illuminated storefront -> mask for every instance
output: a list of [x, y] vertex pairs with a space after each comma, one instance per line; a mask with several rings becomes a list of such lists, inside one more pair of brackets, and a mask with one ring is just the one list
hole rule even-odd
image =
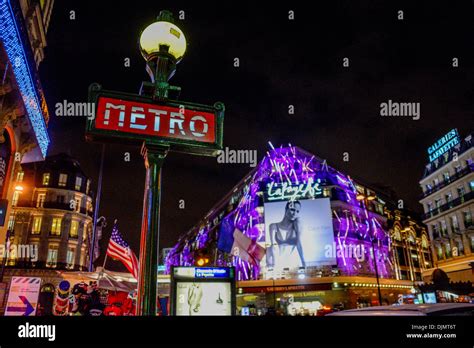
[[411, 292], [416, 283], [414, 278], [401, 278], [392, 243], [391, 228], [394, 224], [387, 219], [390, 202], [384, 194], [353, 180], [314, 155], [296, 147], [290, 146], [271, 149], [257, 167], [214, 207], [198, 225], [182, 236], [167, 256], [167, 266], [195, 266], [197, 261], [207, 260], [211, 266], [235, 266], [237, 281], [237, 309], [242, 315], [263, 314], [269, 307], [287, 314], [314, 314], [319, 310], [338, 307], [349, 308], [373, 305], [380, 302], [390, 304], [400, 301], [400, 296]]

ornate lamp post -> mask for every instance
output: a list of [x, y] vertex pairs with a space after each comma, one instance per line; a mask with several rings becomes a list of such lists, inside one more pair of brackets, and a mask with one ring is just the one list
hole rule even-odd
[[[170, 147], [165, 144], [161, 145], [151, 144], [145, 141], [142, 146], [142, 154], [144, 158], [146, 170], [146, 177], [144, 197], [140, 252], [140, 268], [138, 284], [137, 315], [156, 315], [157, 283], [157, 272], [159, 249], [159, 233], [161, 190], [161, 167]], [[152, 98], [161, 101], [167, 101], [169, 89], [179, 90], [179, 88], [170, 86], [168, 82], [175, 72], [177, 63], [182, 59], [186, 49], [186, 40], [183, 33], [173, 22], [172, 14], [168, 11], [161, 11], [156, 21], [145, 28], [140, 37], [140, 50], [146, 61], [146, 69], [150, 76], [152, 82], [142, 82], [141, 94], [150, 94]]]
[[169, 90], [180, 90], [180, 87], [170, 86], [168, 82], [174, 75], [176, 70], [176, 66], [181, 60], [186, 50], [186, 39], [181, 29], [174, 24], [172, 13], [165, 10], [160, 12], [156, 22], [149, 25], [141, 34], [139, 43], [142, 55], [146, 61], [146, 69], [150, 76], [152, 82], [143, 82], [142, 87], [142, 94], [148, 90], [151, 90], [154, 98], [161, 100], [167, 100]]

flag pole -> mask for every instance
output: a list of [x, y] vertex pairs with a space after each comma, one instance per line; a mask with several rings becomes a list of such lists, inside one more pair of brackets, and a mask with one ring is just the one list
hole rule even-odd
[[101, 195], [102, 189], [102, 184], [103, 172], [105, 152], [105, 143], [103, 143], [101, 151], [101, 160], [99, 170], [99, 174], [97, 190], [96, 197], [94, 212], [93, 221], [93, 228], [92, 233], [91, 244], [89, 250], [89, 272], [93, 272], [94, 268], [94, 252], [96, 240], [97, 226], [97, 222], [100, 204]]

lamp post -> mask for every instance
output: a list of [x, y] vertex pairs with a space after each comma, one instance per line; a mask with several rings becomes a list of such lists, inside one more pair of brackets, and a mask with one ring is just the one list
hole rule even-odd
[[[380, 287], [379, 275], [375, 250], [374, 241], [375, 237], [376, 236], [372, 235], [371, 240], [371, 246], [373, 257], [374, 268], [376, 277], [378, 294], [379, 304], [380, 305], [382, 305], [382, 297]], [[377, 197], [373, 196], [366, 196], [362, 194], [359, 193], [356, 198], [357, 200], [362, 201], [363, 201], [366, 209], [367, 209], [368, 203], [368, 202], [373, 200]], [[371, 226], [370, 222], [369, 221], [369, 226]], [[372, 231], [372, 226], [371, 229]]]
[[[144, 141], [141, 152], [145, 162], [146, 176], [144, 195], [140, 250], [140, 259], [137, 302], [137, 315], [144, 315], [155, 316], [157, 308], [157, 271], [159, 251], [159, 233], [161, 190], [161, 170], [163, 162], [169, 150], [169, 145], [163, 144], [154, 144]], [[141, 52], [146, 62], [146, 69], [150, 76], [152, 82], [142, 82], [140, 94], [147, 95], [159, 101], [167, 101], [169, 90], [180, 90], [179, 87], [170, 86], [168, 82], [175, 72], [176, 66], [182, 58], [186, 49], [186, 40], [182, 31], [174, 24], [171, 12], [167, 11], [161, 11], [156, 22], [151, 24], [141, 33], [139, 43]]]

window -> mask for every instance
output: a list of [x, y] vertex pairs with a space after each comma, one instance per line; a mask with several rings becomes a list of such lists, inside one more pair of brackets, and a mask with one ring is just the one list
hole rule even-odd
[[443, 172], [443, 177], [445, 182], [449, 182], [450, 177], [449, 172], [445, 172], [444, 174]]
[[432, 211], [433, 210], [433, 206], [432, 202], [428, 202], [427, 205], [428, 212]]
[[12, 200], [12, 206], [16, 206], [17, 205], [20, 193], [19, 191], [14, 191], [14, 192]]
[[50, 173], [44, 173], [43, 176], [42, 183], [44, 186], [48, 186], [50, 183]]
[[436, 239], [440, 237], [439, 224], [433, 224], [432, 227], [433, 235], [433, 239]]
[[446, 236], [447, 234], [447, 225], [445, 220], [441, 220], [441, 231], [443, 236]]
[[441, 205], [441, 200], [440, 199], [436, 199], [435, 202], [436, 209], [437, 207], [438, 209]]
[[449, 193], [445, 195], [446, 202], [449, 203], [452, 199], [452, 195], [449, 191]]
[[397, 252], [398, 256], [399, 264], [401, 266], [406, 266], [407, 264], [405, 257], [404, 249], [401, 247], [396, 247]]
[[90, 180], [88, 179], [86, 183], [86, 194], [88, 194], [90, 189]]
[[47, 260], [46, 265], [46, 267], [53, 268], [55, 268], [57, 265], [57, 261], [58, 251], [57, 247], [50, 247], [48, 250]]
[[456, 165], [455, 168], [455, 172], [458, 173], [462, 170], [462, 169], [461, 165]]
[[448, 241], [445, 246], [446, 258], [451, 258], [452, 254], [451, 253], [451, 245]]
[[80, 177], [76, 177], [75, 185], [75, 189], [76, 191], [80, 191], [81, 190], [82, 182], [82, 178]]
[[65, 201], [65, 196], [63, 195], [60, 195], [56, 196], [56, 202], [59, 203], [63, 204]]
[[72, 220], [71, 223], [69, 235], [69, 237], [73, 238], [77, 238], [78, 234], [78, 232], [79, 222], [75, 220]]
[[470, 187], [470, 190], [473, 191], [474, 191], [474, 180], [469, 183]]
[[69, 248], [67, 252], [67, 263], [66, 268], [70, 269], [74, 268], [75, 248]]
[[58, 186], [65, 187], [67, 183], [67, 174], [61, 173], [59, 177], [59, 179]]
[[37, 202], [36, 207], [39, 208], [43, 208], [44, 206], [44, 205], [46, 194], [38, 194], [37, 198]]
[[438, 245], [437, 250], [437, 254], [438, 260], [443, 260], [444, 258], [444, 253], [442, 245]]
[[458, 240], [456, 241], [457, 247], [457, 252], [458, 256], [464, 255], [464, 246], [462, 240]]
[[73, 201], [75, 201], [75, 210], [76, 212], [80, 212], [81, 206], [81, 200], [77, 198]]
[[460, 197], [464, 196], [465, 192], [465, 190], [463, 186], [461, 186], [457, 188], [458, 196]]
[[455, 215], [451, 217], [451, 223], [452, 231], [454, 232], [458, 232], [460, 231], [458, 223], [457, 216]]
[[62, 219], [60, 218], [53, 218], [52, 222], [51, 231], [51, 235], [61, 236], [61, 225]]
[[40, 234], [41, 230], [42, 218], [41, 216], [36, 216], [33, 218], [32, 229], [31, 234], [35, 234], [36, 235]]
[[17, 182], [22, 182], [24, 178], [24, 173], [25, 172], [21, 171], [17, 173]]
[[440, 183], [439, 182], [438, 178], [435, 178], [433, 182], [435, 187], [436, 186]]
[[470, 211], [464, 211], [463, 213], [463, 217], [465, 228], [472, 226], [472, 216]]

